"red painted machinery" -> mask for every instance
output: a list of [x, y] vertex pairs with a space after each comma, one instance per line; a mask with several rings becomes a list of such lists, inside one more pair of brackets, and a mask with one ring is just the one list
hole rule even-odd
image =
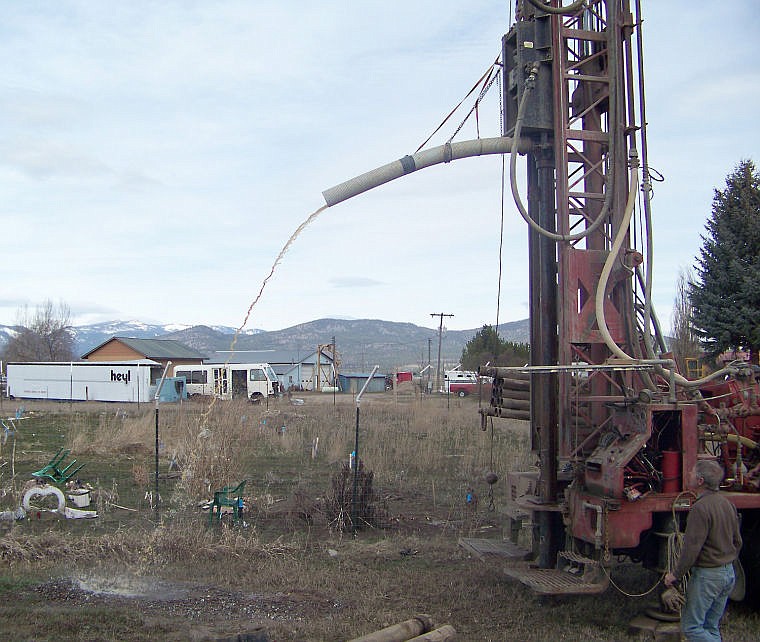
[[[677, 371], [651, 305], [651, 218], [641, 35], [642, 19], [639, 0], [519, 0], [516, 21], [503, 39], [504, 134], [515, 142], [511, 160], [512, 187], [516, 203], [529, 226], [531, 365], [524, 369], [486, 368], [480, 373], [494, 378], [490, 406], [481, 410], [483, 426], [499, 417], [521, 417], [507, 401], [516, 373], [530, 373], [531, 441], [539, 462], [538, 470], [509, 474], [510, 494], [518, 509], [533, 516], [533, 567], [514, 569], [514, 576], [541, 593], [594, 593], [607, 587], [606, 567], [614, 556], [626, 556], [660, 572], [666, 570], [674, 535], [683, 529], [694, 494], [693, 468], [700, 458], [718, 458], [727, 472], [723, 490], [742, 513], [745, 544], [742, 555], [750, 598], [760, 595], [760, 498], [753, 470], [760, 462], [760, 419], [758, 371], [745, 363], [733, 364], [701, 380], [689, 380]], [[518, 143], [526, 148], [527, 182], [524, 205], [515, 175]]]

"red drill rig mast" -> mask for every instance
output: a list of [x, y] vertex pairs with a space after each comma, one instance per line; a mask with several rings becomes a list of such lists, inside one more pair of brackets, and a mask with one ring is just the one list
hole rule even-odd
[[[693, 496], [693, 468], [700, 457], [718, 458], [728, 472], [724, 490], [742, 512], [748, 585], [756, 596], [760, 583], [759, 563], [749, 551], [760, 543], [760, 494], [744, 473], [760, 461], [760, 413], [757, 380], [749, 367], [730, 367], [700, 381], [688, 381], [676, 371], [651, 306], [649, 172], [647, 167], [640, 0], [579, 0], [563, 6], [559, 1], [519, 0], [516, 21], [503, 40], [504, 136], [530, 144], [527, 159], [527, 205], [523, 205], [515, 175], [516, 147], [511, 156], [511, 181], [516, 203], [529, 225], [531, 374], [531, 444], [539, 459], [538, 471], [510, 474], [510, 495], [533, 516], [533, 568], [510, 572], [540, 593], [591, 593], [607, 588], [605, 566], [613, 555], [627, 555], [653, 569], [666, 571], [668, 545], [682, 526]], [[490, 406], [481, 410], [484, 429], [488, 417], [510, 417], [507, 384], [515, 369], [490, 367], [482, 372], [495, 378]]]

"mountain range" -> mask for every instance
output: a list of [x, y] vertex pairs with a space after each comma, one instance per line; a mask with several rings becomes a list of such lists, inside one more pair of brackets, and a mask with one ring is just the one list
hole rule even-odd
[[[367, 371], [377, 364], [385, 371], [408, 365], [437, 363], [439, 334], [438, 329], [424, 328], [413, 324], [376, 320], [320, 319], [276, 331], [244, 330], [238, 337], [234, 347], [239, 350], [288, 350], [303, 356], [316, 351], [318, 345], [335, 342], [343, 371]], [[205, 354], [220, 350], [229, 350], [236, 331], [234, 327], [172, 324], [157, 325], [134, 321], [112, 321], [73, 327], [76, 355], [82, 355], [114, 336], [141, 338], [155, 338], [174, 339]], [[469, 330], [444, 330], [440, 336], [442, 364], [453, 366], [458, 363], [465, 345], [480, 328]], [[521, 343], [529, 343], [529, 321], [526, 319], [498, 325], [499, 336], [504, 340]], [[0, 325], [0, 349], [15, 332], [15, 327]]]

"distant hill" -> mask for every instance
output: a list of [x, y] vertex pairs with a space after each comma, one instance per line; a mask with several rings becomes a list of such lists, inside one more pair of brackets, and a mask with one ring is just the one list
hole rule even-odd
[[[426, 364], [429, 358], [435, 365], [438, 355], [438, 330], [404, 323], [375, 320], [320, 319], [277, 331], [246, 330], [239, 336], [235, 345], [238, 350], [260, 350], [267, 349], [290, 350], [297, 356], [315, 352], [318, 345], [331, 343], [334, 336], [343, 371], [368, 371], [376, 364], [386, 371], [403, 366]], [[84, 354], [114, 336], [175, 339], [204, 353], [230, 349], [236, 328], [224, 326], [191, 326], [175, 324], [160, 325], [148, 324], [137, 321], [112, 321], [110, 322], [75, 327], [76, 355]], [[480, 328], [470, 330], [444, 331], [441, 340], [441, 359], [445, 365], [457, 364], [465, 345]], [[499, 325], [499, 335], [504, 340], [525, 343], [529, 342], [529, 322], [525, 319]], [[13, 326], [0, 326], [0, 347], [14, 332]]]
[[[334, 336], [343, 371], [366, 372], [376, 364], [385, 370], [416, 364], [436, 363], [438, 354], [438, 330], [404, 323], [375, 320], [354, 320], [320, 319], [281, 330], [240, 336], [236, 343], [236, 350], [261, 350], [268, 349], [291, 350], [299, 356], [315, 351], [318, 345], [331, 343]], [[223, 333], [205, 326], [196, 326], [165, 335], [203, 352], [229, 349], [234, 333]], [[451, 365], [458, 363], [465, 345], [480, 328], [470, 330], [444, 331], [441, 340], [441, 361]], [[526, 319], [499, 325], [500, 338], [508, 341], [529, 343], [529, 325]]]

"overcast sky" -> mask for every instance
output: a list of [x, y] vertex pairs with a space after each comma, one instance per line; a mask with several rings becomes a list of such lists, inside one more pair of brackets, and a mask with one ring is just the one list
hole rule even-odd
[[[0, 87], [1, 278], [0, 323], [14, 324], [21, 306], [33, 308], [47, 299], [69, 305], [75, 325], [118, 319], [160, 323], [240, 325], [280, 250], [299, 225], [323, 203], [322, 191], [353, 176], [414, 152], [499, 55], [501, 36], [509, 29], [510, 0], [261, 1], [0, 1], [0, 53], [5, 74]], [[319, 318], [372, 318], [438, 327], [430, 313], [448, 313], [447, 328], [468, 329], [496, 323], [501, 205], [501, 159], [486, 156], [429, 168], [327, 209], [293, 242], [253, 310], [247, 327], [276, 330]], [[667, 329], [679, 270], [694, 264], [714, 191], [742, 158], [759, 160], [760, 11], [753, 0], [643, 0], [650, 163], [666, 180], [655, 185], [655, 307]], [[506, 193], [500, 322], [527, 318], [527, 230]], [[480, 136], [499, 135], [498, 96], [495, 84], [479, 113]], [[465, 115], [460, 111], [432, 144], [444, 143]], [[454, 140], [476, 138], [475, 124], [467, 124]]]

